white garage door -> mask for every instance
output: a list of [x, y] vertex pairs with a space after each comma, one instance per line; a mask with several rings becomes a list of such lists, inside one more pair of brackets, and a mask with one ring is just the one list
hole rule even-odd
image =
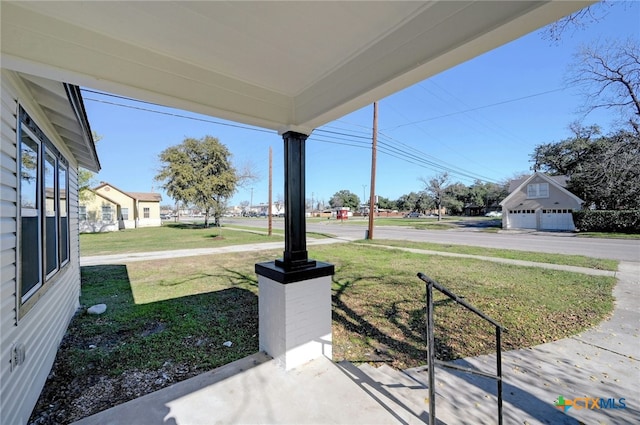
[[541, 216], [541, 229], [546, 230], [574, 230], [575, 228], [570, 209], [543, 209]]
[[509, 213], [509, 228], [520, 229], [536, 229], [536, 215], [535, 210], [510, 210]]

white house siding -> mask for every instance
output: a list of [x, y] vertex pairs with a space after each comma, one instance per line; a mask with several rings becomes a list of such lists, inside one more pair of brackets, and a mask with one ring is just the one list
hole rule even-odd
[[[2, 118], [0, 171], [2, 179], [0, 185], [0, 205], [2, 216], [0, 220], [1, 240], [0, 325], [0, 424], [26, 424], [35, 405], [54, 361], [57, 349], [71, 319], [78, 308], [80, 288], [78, 231], [77, 166], [73, 156], [52, 132], [52, 128], [37, 105], [33, 104], [29, 95], [19, 79], [15, 74], [2, 71]], [[50, 139], [69, 161], [69, 179], [70, 261], [52, 278], [54, 282], [46, 293], [20, 318], [17, 308], [16, 257], [17, 248], [16, 229], [17, 203], [16, 118], [18, 97], [22, 105]], [[14, 346], [25, 346], [25, 362], [11, 370], [11, 354]]]
[[161, 219], [147, 219], [141, 218], [138, 223], [137, 227], [160, 227], [162, 224]]

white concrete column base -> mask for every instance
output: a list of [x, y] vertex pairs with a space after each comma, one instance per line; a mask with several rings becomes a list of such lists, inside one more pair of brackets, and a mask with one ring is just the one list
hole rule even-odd
[[332, 358], [332, 331], [331, 276], [325, 276], [289, 283], [281, 283], [259, 274], [259, 348], [275, 359], [277, 363], [286, 370], [292, 369], [309, 361], [321, 356]]

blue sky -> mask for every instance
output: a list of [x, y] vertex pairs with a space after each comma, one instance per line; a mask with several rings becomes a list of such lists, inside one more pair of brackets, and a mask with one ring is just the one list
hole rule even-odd
[[[379, 149], [377, 159], [376, 194], [392, 199], [423, 188], [420, 178], [430, 178], [443, 171], [437, 164], [453, 170], [450, 181], [471, 184], [474, 178], [498, 182], [530, 169], [529, 157], [536, 145], [558, 141], [570, 137], [569, 124], [577, 120], [586, 125], [598, 124], [607, 132], [618, 117], [614, 111], [600, 110], [585, 116], [579, 112], [584, 100], [577, 88], [566, 85], [570, 64], [578, 46], [640, 36], [640, 2], [623, 2], [603, 10], [604, 18], [582, 29], [566, 32], [558, 43], [545, 39], [539, 30], [379, 101]], [[232, 206], [253, 199], [254, 205], [268, 200], [268, 162], [269, 146], [273, 149], [273, 198], [283, 197], [283, 140], [274, 132], [262, 131], [216, 118], [84, 91], [85, 106], [93, 130], [103, 137], [97, 146], [102, 168], [95, 181], [106, 181], [126, 191], [162, 193], [164, 205], [174, 203], [153, 179], [161, 165], [157, 157], [163, 149], [180, 143], [187, 137], [199, 138], [210, 135], [218, 138], [233, 154], [232, 161], [238, 166], [250, 163], [259, 177], [257, 181], [239, 189], [231, 201]], [[369, 196], [373, 106], [368, 106], [315, 130], [307, 142], [306, 186], [307, 198], [327, 203], [334, 193], [341, 190], [350, 190], [361, 198]]]

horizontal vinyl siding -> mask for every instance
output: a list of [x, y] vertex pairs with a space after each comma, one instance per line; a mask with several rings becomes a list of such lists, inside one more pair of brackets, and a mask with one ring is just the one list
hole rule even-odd
[[17, 336], [16, 319], [16, 249], [17, 181], [16, 176], [17, 172], [16, 125], [17, 98], [15, 92], [5, 79], [3, 73], [1, 95], [0, 154], [0, 209], [2, 225], [0, 236], [2, 240], [2, 249], [0, 253], [2, 268], [0, 279], [0, 376], [0, 423], [15, 424], [20, 423], [16, 417], [18, 400], [14, 394], [15, 376], [11, 375], [10, 366], [11, 350], [13, 346], [13, 342]]
[[[77, 168], [70, 169], [69, 178], [69, 217], [70, 239], [70, 259], [78, 259], [79, 264], [80, 253], [79, 246], [79, 232], [78, 209], [79, 204], [78, 187], [78, 177]], [[80, 283], [80, 271], [78, 267], [78, 280]]]
[[[59, 344], [78, 305], [79, 287], [77, 283], [78, 267], [75, 262], [66, 267], [64, 271], [55, 276], [56, 281], [54, 286], [44, 295], [25, 317], [20, 320], [17, 327], [14, 326], [7, 345], [10, 350], [13, 344], [22, 343], [26, 348], [25, 362], [11, 372], [7, 369], [8, 374], [2, 378], [2, 393], [10, 396], [2, 400], [3, 404], [0, 423], [17, 424], [26, 424], [49, 374], [55, 358]], [[10, 351], [3, 350], [3, 355], [10, 355]], [[53, 307], [57, 308], [57, 312], [50, 311]], [[8, 336], [3, 332], [2, 339]]]
[[[57, 353], [57, 349], [71, 319], [79, 307], [80, 278], [78, 248], [77, 213], [77, 163], [65, 146], [60, 146], [55, 135], [46, 134], [69, 161], [70, 205], [70, 261], [52, 278], [50, 287], [23, 317], [17, 320], [16, 303], [16, 254], [17, 178], [15, 116], [17, 97], [32, 113], [32, 117], [44, 131], [43, 118], [38, 106], [26, 102], [30, 98], [21, 88], [19, 79], [13, 74], [2, 70], [2, 118], [0, 172], [2, 178], [0, 186], [0, 208], [2, 215], [0, 222], [0, 245], [2, 256], [0, 267], [2, 274], [0, 286], [0, 424], [26, 424], [49, 374]], [[11, 371], [10, 362], [12, 347], [16, 344], [24, 344], [26, 353], [25, 362]], [[13, 111], [12, 116], [6, 117], [5, 111]]]

